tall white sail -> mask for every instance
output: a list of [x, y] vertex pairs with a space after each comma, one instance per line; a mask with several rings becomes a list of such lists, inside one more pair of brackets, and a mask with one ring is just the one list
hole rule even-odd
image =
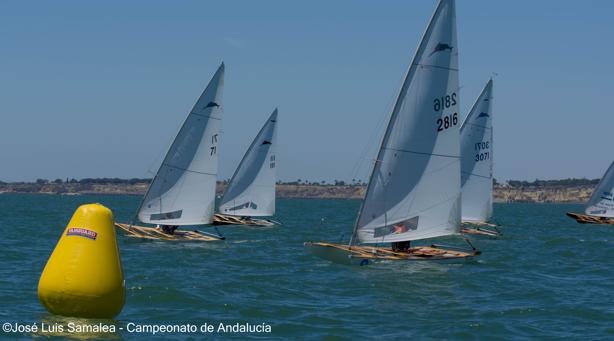
[[460, 224], [460, 174], [458, 68], [458, 47], [456, 33], [455, 4], [453, 0], [440, 0], [410, 66], [396, 102], [373, 169], [365, 198], [357, 222], [355, 234], [362, 243], [393, 242], [422, 239], [459, 233]]
[[493, 187], [493, 144], [492, 121], [492, 91], [493, 83], [490, 79], [474, 104], [461, 127], [461, 184], [462, 198], [461, 203], [462, 220], [472, 222], [486, 222], [491, 218], [493, 209], [492, 191]]
[[219, 207], [219, 212], [224, 214], [242, 216], [273, 216], [275, 211], [275, 193], [276, 171], [275, 149], [276, 143], [277, 109], [275, 109], [266, 122], [246, 152], [229, 183]]
[[138, 213], [139, 220], [145, 223], [169, 225], [190, 225], [209, 224], [212, 220], [214, 207], [218, 162], [217, 149], [219, 134], [219, 128], [222, 112], [222, 93], [224, 73], [224, 64], [222, 63], [189, 114], [166, 155], [146, 194]]
[[614, 217], [614, 160], [608, 169], [593, 192], [584, 212], [590, 215], [604, 217]]

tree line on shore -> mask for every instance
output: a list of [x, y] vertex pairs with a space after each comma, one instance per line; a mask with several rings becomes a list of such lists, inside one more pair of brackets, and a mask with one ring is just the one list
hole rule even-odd
[[[34, 182], [17, 182], [9, 183], [0, 181], [0, 185], [18, 184], [22, 185], [35, 184], [40, 186], [50, 184], [72, 184], [91, 185], [95, 184], [102, 185], [108, 184], [117, 185], [133, 185], [151, 182], [151, 178], [132, 178], [128, 179], [114, 178], [85, 178], [78, 180], [74, 178], [64, 180], [59, 178], [54, 180], [42, 179], [38, 179]], [[590, 186], [596, 186], [600, 179], [572, 178], [567, 179], [553, 180], [541, 180], [537, 179], [531, 182], [518, 180], [509, 180], [503, 183], [499, 183], [495, 178], [493, 181], [495, 186], [516, 188], [529, 187], [543, 188], [548, 187], [567, 187]], [[359, 179], [353, 179], [347, 182], [342, 180], [334, 180], [330, 182], [324, 180], [320, 181], [312, 181], [301, 179], [294, 181], [278, 181], [277, 185], [326, 186], [367, 186], [365, 182]], [[227, 184], [229, 179], [221, 181], [221, 183]]]

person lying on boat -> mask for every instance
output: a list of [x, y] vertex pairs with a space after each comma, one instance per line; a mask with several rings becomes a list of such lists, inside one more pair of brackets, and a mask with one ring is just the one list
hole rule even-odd
[[[392, 251], [397, 252], [406, 252], [409, 250], [410, 246], [410, 241], [402, 241], [400, 242], [393, 242], [391, 243]], [[403, 223], [400, 223], [393, 225], [392, 232], [394, 234], [400, 234], [408, 231], [408, 229]]]
[[394, 234], [400, 234], [404, 233], [408, 231], [408, 229], [403, 222], [399, 222], [401, 223], [394, 224], [391, 230], [391, 233]]
[[175, 230], [179, 227], [176, 225], [160, 225], [160, 227], [163, 233], [171, 235], [174, 235]]

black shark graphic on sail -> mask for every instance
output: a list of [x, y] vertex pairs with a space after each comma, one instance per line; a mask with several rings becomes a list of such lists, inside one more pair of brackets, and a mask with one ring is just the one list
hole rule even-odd
[[269, 141], [266, 141], [266, 140], [260, 145], [270, 145], [273, 144]]
[[481, 112], [478, 116], [478, 118], [483, 117], [490, 117], [488, 116], [490, 115], [485, 112]]
[[205, 108], [214, 107], [220, 107], [220, 105], [212, 101], [213, 102], [209, 102], [205, 107]]
[[429, 55], [429, 57], [433, 55], [435, 53], [447, 50], [451, 50], [450, 51], [454, 48], [453, 47], [445, 43], [438, 43], [433, 50]]
[[248, 203], [241, 204], [224, 210], [227, 211], [235, 211], [237, 210], [250, 208], [253, 209], [257, 209], [258, 205], [256, 203], [250, 202], [246, 202]]

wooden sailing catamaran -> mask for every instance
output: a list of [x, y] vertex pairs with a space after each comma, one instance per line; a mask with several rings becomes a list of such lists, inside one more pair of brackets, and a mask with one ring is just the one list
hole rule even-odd
[[[370, 177], [368, 186], [349, 245], [344, 245], [322, 242], [308, 242], [304, 245], [314, 254], [332, 261], [364, 265], [374, 260], [409, 260], [413, 261], [462, 259], [479, 255], [479, 251], [431, 245], [427, 246], [409, 247], [409, 241], [459, 234], [460, 226], [460, 161], [458, 109], [458, 49], [454, 0], [441, 0], [431, 19], [407, 73], [393, 109]], [[367, 244], [392, 243], [391, 247], [365, 246], [356, 243]]]
[[218, 225], [239, 225], [262, 226], [272, 226], [280, 223], [269, 219], [258, 218], [254, 217], [269, 217], [274, 215], [275, 207], [276, 160], [275, 158], [277, 118], [279, 110], [275, 109], [257, 135], [248, 149], [232, 177], [222, 198], [219, 207], [219, 213], [215, 214], [213, 224]]
[[462, 222], [464, 226], [461, 231], [462, 233], [480, 236], [499, 237], [501, 234], [496, 225], [488, 222], [492, 218], [493, 206], [493, 141], [492, 118], [492, 96], [493, 82], [491, 78], [487, 83], [475, 102], [460, 129], [461, 141], [461, 188], [462, 198], [461, 202]]
[[138, 219], [144, 223], [157, 225], [157, 227], [147, 227], [116, 223], [116, 227], [121, 228], [128, 236], [148, 239], [171, 240], [217, 241], [225, 238], [221, 236], [197, 230], [190, 231], [176, 230], [180, 226], [206, 225], [211, 223], [214, 209], [218, 162], [217, 149], [220, 122], [222, 114], [222, 91], [224, 79], [224, 64], [222, 63], [189, 114], [168, 151], [137, 211]]
[[572, 212], [568, 212], [566, 215], [574, 219], [579, 223], [602, 224], [610, 224], [614, 225], [614, 160], [608, 169], [593, 192], [585, 208], [585, 214], [581, 214]]

